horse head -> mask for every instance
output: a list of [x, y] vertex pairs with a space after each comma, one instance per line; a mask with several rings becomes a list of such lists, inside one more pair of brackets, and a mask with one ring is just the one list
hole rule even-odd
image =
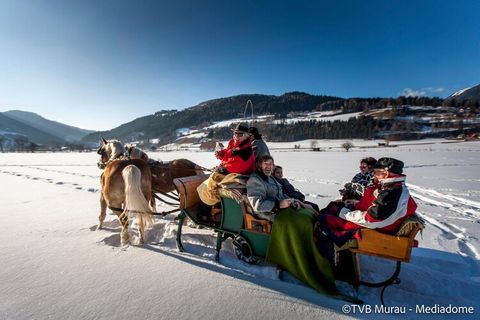
[[107, 140], [102, 137], [101, 139], [99, 148], [98, 148], [96, 153], [100, 155], [100, 159], [97, 163], [97, 165], [100, 169], [104, 169], [107, 163], [122, 156], [124, 151], [122, 144], [117, 140]]

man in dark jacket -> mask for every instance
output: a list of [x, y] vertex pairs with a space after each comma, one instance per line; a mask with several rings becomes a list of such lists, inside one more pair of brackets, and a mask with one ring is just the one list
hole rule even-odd
[[283, 168], [280, 166], [276, 165], [273, 172], [273, 176], [282, 186], [283, 192], [288, 196], [299, 200], [303, 202], [305, 199], [305, 195], [303, 194], [292, 185], [287, 179], [283, 177]]
[[313, 203], [314, 202], [305, 201], [305, 195], [293, 186], [287, 179], [283, 177], [283, 168], [280, 166], [275, 166], [273, 176], [282, 186], [283, 193], [287, 196], [298, 200], [307, 205], [311, 206], [311, 208], [317, 212], [319, 212], [319, 208], [317, 204]]
[[256, 127], [251, 127], [247, 130], [251, 135], [252, 143], [252, 147], [256, 158], [258, 158], [264, 155], [270, 155], [270, 153], [268, 147], [265, 142], [262, 138], [262, 135], [261, 135]]

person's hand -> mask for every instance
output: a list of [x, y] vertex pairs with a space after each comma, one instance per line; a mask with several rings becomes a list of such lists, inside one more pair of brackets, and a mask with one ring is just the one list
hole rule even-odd
[[297, 210], [303, 207], [302, 203], [299, 201], [295, 199], [293, 199], [292, 202], [292, 204], [291, 204], [293, 208], [297, 209]]
[[290, 207], [290, 206], [292, 203], [292, 199], [285, 199], [280, 201], [279, 206], [281, 209]]
[[360, 201], [353, 199], [348, 199], [344, 201], [345, 207], [346, 207], [351, 210], [355, 208], [355, 205]]

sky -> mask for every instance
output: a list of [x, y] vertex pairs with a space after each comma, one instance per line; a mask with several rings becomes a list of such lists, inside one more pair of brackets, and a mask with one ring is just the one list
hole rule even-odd
[[46, 118], [86, 129], [106, 130], [143, 116], [167, 109], [183, 109], [211, 99], [249, 93], [280, 95], [292, 91], [343, 97], [396, 97], [400, 95], [412, 95], [445, 97], [456, 91], [480, 83], [480, 0], [436, 1], [407, 0], [349, 1], [249, 1], [174, 0], [170, 1], [82, 0], [0, 0], [0, 112], [14, 109], [35, 112]]

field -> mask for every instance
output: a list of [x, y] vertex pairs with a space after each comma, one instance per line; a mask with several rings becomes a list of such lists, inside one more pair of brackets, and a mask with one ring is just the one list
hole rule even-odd
[[[1, 208], [0, 213], [3, 229], [0, 233], [0, 319], [211, 319], [307, 319], [357, 317], [400, 318], [416, 318], [424, 316], [415, 314], [415, 306], [474, 306], [474, 315], [436, 314], [441, 318], [478, 318], [480, 281], [480, 142], [444, 143], [439, 140], [428, 144], [408, 145], [402, 144], [394, 148], [355, 148], [348, 152], [324, 145], [326, 152], [299, 152], [281, 150], [282, 144], [271, 144], [274, 161], [283, 166], [285, 176], [312, 201], [322, 207], [338, 196], [338, 189], [357, 172], [359, 159], [366, 156], [399, 158], [405, 162], [408, 188], [419, 205], [418, 212], [428, 223], [419, 241], [421, 247], [413, 250], [411, 263], [402, 265], [401, 284], [387, 289], [385, 296], [387, 306], [407, 306], [407, 314], [342, 314], [344, 302], [320, 295], [288, 275], [279, 281], [275, 267], [267, 265], [250, 266], [236, 259], [228, 239], [218, 264], [213, 261], [215, 241], [213, 232], [186, 227], [184, 239], [186, 253], [179, 253], [175, 246], [176, 223], [173, 215], [157, 219], [144, 246], [120, 247], [119, 225], [114, 216], [108, 215], [105, 230], [95, 231], [99, 209], [99, 178], [101, 171], [95, 166], [99, 156], [94, 153], [0, 153]], [[212, 167], [218, 163], [210, 152], [158, 152], [149, 154], [151, 158], [162, 160], [187, 158], [205, 167]], [[366, 279], [377, 280], [393, 271], [393, 263], [362, 257], [362, 267]], [[361, 288], [359, 297], [372, 306], [379, 303], [379, 289]], [[350, 287], [339, 283], [342, 292], [351, 293]], [[169, 210], [169, 206], [158, 204], [157, 211]]]

